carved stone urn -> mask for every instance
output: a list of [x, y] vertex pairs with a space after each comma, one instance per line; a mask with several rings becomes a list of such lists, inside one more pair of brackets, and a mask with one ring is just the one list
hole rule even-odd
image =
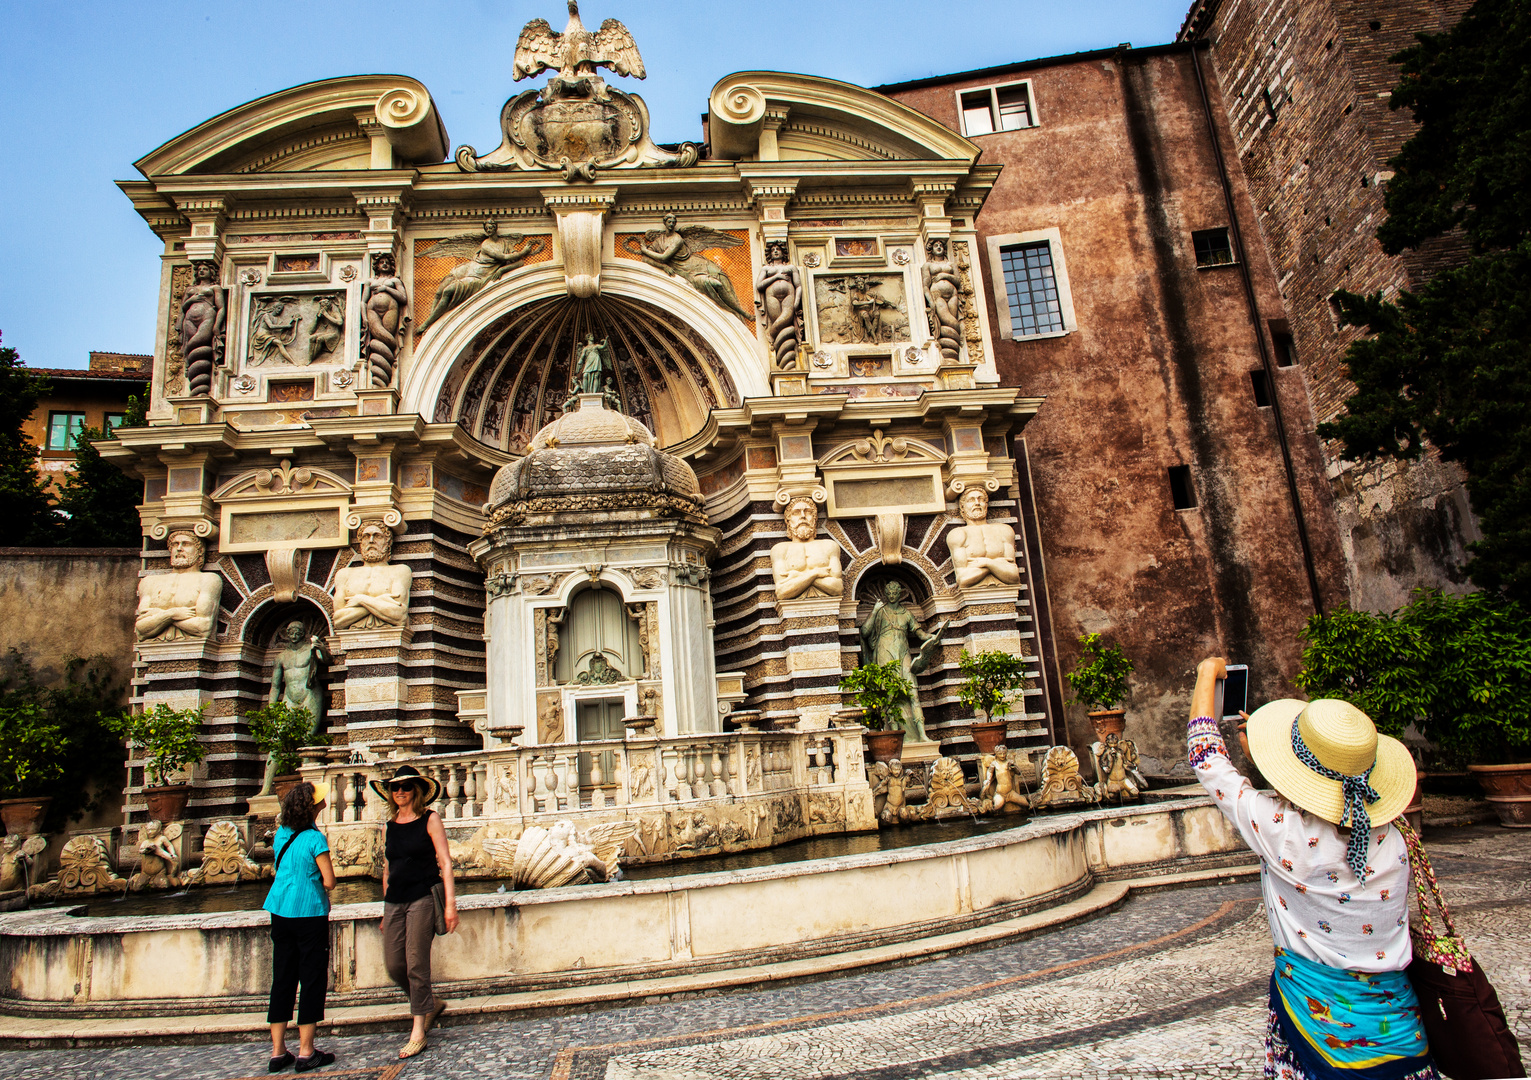
[[192, 790], [189, 784], [173, 784], [158, 786], [146, 786], [143, 790], [143, 795], [150, 820], [166, 824], [179, 820], [183, 817]]
[[23, 837], [27, 837], [38, 833], [53, 797], [49, 796], [0, 799], [0, 818], [3, 822], [7, 834]]

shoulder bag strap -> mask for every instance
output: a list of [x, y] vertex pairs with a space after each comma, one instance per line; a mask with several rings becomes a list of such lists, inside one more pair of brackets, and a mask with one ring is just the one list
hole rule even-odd
[[296, 839], [305, 832], [309, 830], [313, 826], [306, 826], [304, 829], [295, 831], [289, 839], [283, 846], [276, 858], [273, 870], [273, 879], [278, 871], [279, 872], [281, 860]]
[[[1425, 958], [1454, 971], [1473, 971], [1473, 962], [1466, 944], [1458, 935], [1449, 909], [1440, 890], [1435, 874], [1418, 835], [1404, 820], [1400, 819], [1394, 822], [1405, 839], [1409, 854], [1412, 881], [1423, 924], [1423, 932], [1416, 944], [1425, 950]], [[1432, 925], [1429, 898], [1433, 898], [1434, 905], [1438, 907], [1446, 932], [1437, 936]]]

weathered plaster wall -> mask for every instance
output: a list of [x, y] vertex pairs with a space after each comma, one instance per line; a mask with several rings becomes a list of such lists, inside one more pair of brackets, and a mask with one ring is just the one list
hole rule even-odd
[[0, 548], [0, 653], [15, 647], [32, 663], [44, 683], [61, 677], [63, 661], [72, 656], [88, 657], [103, 654], [110, 658], [115, 679], [126, 688], [131, 676], [139, 553], [136, 549], [78, 548]]
[[[1235, 161], [1215, 81], [1204, 65], [1208, 95], [1243, 233], [1258, 315], [1252, 320], [1240, 265], [1197, 269], [1190, 233], [1231, 224], [1190, 50], [1172, 46], [1050, 61], [888, 92], [956, 128], [958, 89], [1030, 79], [1040, 126], [976, 138], [986, 161], [1006, 166], [977, 223], [982, 236], [1058, 228], [1079, 329], [1060, 338], [994, 342], [1000, 379], [1048, 399], [1026, 432], [1061, 667], [1073, 667], [1080, 633], [1097, 630], [1121, 644], [1138, 665], [1130, 686], [1128, 731], [1145, 753], [1172, 765], [1184, 756], [1183, 728], [1194, 664], [1211, 652], [1250, 664], [1255, 700], [1291, 694], [1300, 659], [1299, 630], [1315, 609], [1272, 409], [1256, 407], [1250, 373], [1261, 368], [1264, 321], [1282, 316], [1280, 298]], [[1330, 608], [1348, 595], [1343, 557], [1305, 387], [1297, 369], [1273, 368], [1322, 605]], [[1167, 471], [1179, 464], [1191, 466], [1199, 505], [1175, 511]], [[1069, 709], [1071, 738], [1076, 745], [1093, 739], [1081, 707]], [[990, 297], [1005, 295], [983, 260]]]
[[[1463, 256], [1459, 240], [1432, 242], [1425, 250], [1389, 257], [1374, 238], [1384, 216], [1384, 182], [1391, 174], [1386, 164], [1416, 129], [1410, 111], [1388, 108], [1399, 70], [1388, 58], [1415, 43], [1415, 33], [1447, 30], [1470, 5], [1470, 0], [1282, 0], [1266, 5], [1220, 4], [1214, 0], [1194, 6], [1183, 34], [1209, 40], [1232, 131], [1289, 314], [1290, 328], [1318, 422], [1336, 418], [1352, 390], [1342, 356], [1359, 331], [1339, 325], [1328, 299], [1337, 288], [1362, 293], [1417, 287], [1433, 269]], [[1337, 443], [1325, 447], [1355, 607], [1387, 611], [1405, 602], [1418, 585], [1465, 590], [1465, 545], [1479, 536], [1457, 468], [1431, 456], [1417, 463], [1367, 467], [1341, 460]]]

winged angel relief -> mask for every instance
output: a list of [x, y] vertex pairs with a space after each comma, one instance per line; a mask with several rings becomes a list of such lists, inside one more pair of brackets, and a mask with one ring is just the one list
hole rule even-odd
[[721, 267], [698, 253], [710, 249], [726, 249], [741, 246], [744, 240], [701, 225], [678, 227], [676, 215], [668, 214], [663, 218], [663, 229], [651, 230], [642, 237], [628, 236], [622, 241], [626, 250], [665, 271], [684, 280], [718, 304], [753, 324], [754, 318], [741, 305], [726, 274]]
[[443, 315], [466, 301], [532, 256], [543, 251], [546, 240], [540, 237], [527, 238], [517, 234], [499, 234], [497, 221], [484, 222], [482, 234], [463, 234], [443, 239], [421, 255], [428, 258], [466, 258], [471, 260], [455, 267], [444, 277], [435, 295], [432, 310], [417, 331], [422, 334]]

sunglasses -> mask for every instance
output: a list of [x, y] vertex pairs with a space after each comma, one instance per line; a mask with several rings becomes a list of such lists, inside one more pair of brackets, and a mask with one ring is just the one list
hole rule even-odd
[[417, 789], [417, 785], [413, 782], [409, 781], [404, 782], [388, 784], [389, 792], [411, 792]]

